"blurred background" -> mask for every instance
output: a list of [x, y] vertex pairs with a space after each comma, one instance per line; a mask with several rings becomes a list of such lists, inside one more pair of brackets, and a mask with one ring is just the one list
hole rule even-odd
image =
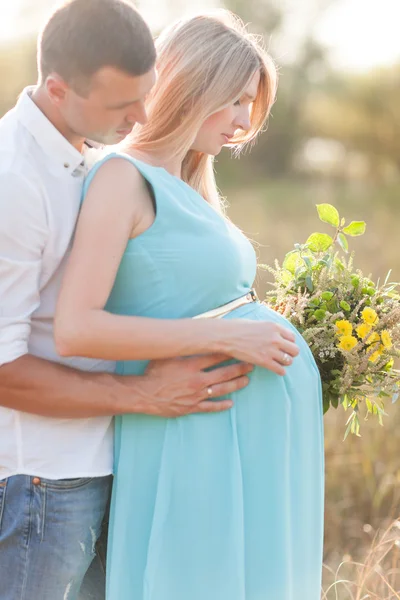
[[[262, 34], [280, 70], [279, 90], [268, 128], [251, 152], [235, 160], [225, 149], [216, 164], [219, 185], [230, 206], [229, 215], [255, 243], [261, 264], [283, 259], [295, 242], [303, 242], [313, 230], [326, 230], [318, 220], [314, 204], [326, 202], [333, 203], [347, 220], [364, 220], [368, 223], [365, 236], [351, 240], [356, 256], [355, 264], [375, 280], [392, 269], [392, 280], [400, 280], [400, 37], [398, 30], [400, 19], [400, 0], [190, 0], [190, 12], [225, 6], [239, 14], [254, 32]], [[362, 438], [351, 437], [342, 442], [347, 416], [341, 408], [325, 417], [326, 444], [326, 521], [323, 598], [341, 600], [374, 598], [380, 600], [400, 598], [400, 406], [388, 406], [383, 428], [374, 422], [362, 423]], [[36, 35], [47, 14], [57, 3], [53, 0], [0, 0], [0, 116], [11, 108], [23, 87], [36, 81]], [[156, 34], [168, 22], [189, 12], [186, 0], [143, 0], [136, 3]], [[256, 285], [261, 296], [268, 288], [268, 274], [260, 270]]]

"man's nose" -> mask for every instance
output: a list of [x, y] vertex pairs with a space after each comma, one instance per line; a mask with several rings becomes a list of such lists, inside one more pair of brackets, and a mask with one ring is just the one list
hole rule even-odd
[[127, 121], [132, 124], [138, 123], [143, 125], [148, 122], [148, 119], [145, 107], [143, 103], [142, 103], [135, 106], [135, 110], [130, 113], [126, 118]]

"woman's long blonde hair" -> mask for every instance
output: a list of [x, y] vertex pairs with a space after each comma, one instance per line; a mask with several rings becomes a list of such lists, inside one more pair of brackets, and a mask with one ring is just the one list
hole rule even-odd
[[215, 181], [213, 165], [214, 157], [191, 149], [199, 129], [208, 117], [239, 99], [259, 68], [261, 77], [257, 95], [252, 107], [250, 130], [237, 133], [230, 144], [238, 152], [256, 137], [265, 124], [275, 98], [276, 88], [276, 70], [271, 59], [263, 47], [259, 38], [249, 33], [240, 19], [228, 11], [224, 10], [179, 21], [163, 31], [156, 43], [158, 55], [157, 63], [158, 79], [146, 103], [149, 122], [142, 126], [136, 126], [127, 141], [128, 148], [146, 154], [183, 157], [182, 178], [218, 210], [222, 210], [222, 205]]

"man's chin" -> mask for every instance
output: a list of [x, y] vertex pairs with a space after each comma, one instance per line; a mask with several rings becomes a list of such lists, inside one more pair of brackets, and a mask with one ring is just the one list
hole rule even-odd
[[104, 136], [94, 136], [90, 138], [98, 144], [105, 146], [111, 146], [116, 145], [123, 141], [127, 136], [129, 134], [122, 134], [122, 132], [120, 133], [116, 133]]
[[116, 134], [116, 135], [105, 138], [103, 142], [104, 145], [111, 146], [116, 145], [122, 142], [126, 137], [126, 135], [124, 135]]

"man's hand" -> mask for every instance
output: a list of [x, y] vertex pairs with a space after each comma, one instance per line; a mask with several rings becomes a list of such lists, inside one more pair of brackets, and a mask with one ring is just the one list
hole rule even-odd
[[96, 373], [77, 370], [30, 355], [26, 355], [10, 363], [0, 366], [0, 406], [47, 417], [66, 418], [83, 418], [138, 413], [170, 417], [177, 417], [196, 412], [217, 412], [229, 409], [233, 405], [230, 400], [217, 401], [209, 399], [230, 394], [246, 386], [249, 380], [246, 375], [254, 368], [246, 363], [238, 363], [205, 371], [231, 358], [225, 355], [215, 354], [187, 358], [152, 361], [143, 376], [120, 376], [108, 373]]
[[[194, 357], [153, 361], [148, 365], [140, 386], [140, 409], [134, 411], [152, 415], [166, 417], [178, 417], [193, 413], [213, 413], [223, 411], [231, 408], [233, 404], [231, 400], [210, 400], [218, 397], [228, 395], [247, 386], [249, 382], [247, 375], [254, 367], [246, 363], [239, 363], [215, 368], [210, 371], [204, 371], [231, 358], [224, 355], [214, 354]], [[129, 376], [123, 378], [129, 385]]]

